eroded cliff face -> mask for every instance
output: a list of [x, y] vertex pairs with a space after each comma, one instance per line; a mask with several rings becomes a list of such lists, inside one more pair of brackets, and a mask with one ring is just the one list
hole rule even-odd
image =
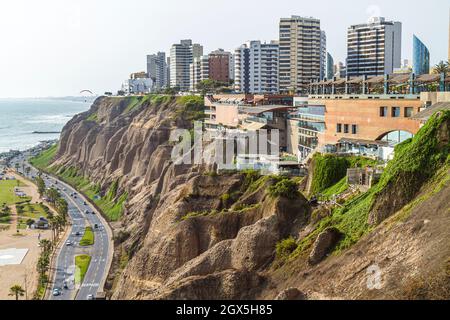
[[114, 299], [234, 299], [255, 298], [266, 282], [260, 272], [273, 261], [276, 243], [292, 234], [308, 220], [309, 208], [305, 199], [300, 197], [294, 201], [270, 197], [267, 193], [268, 186], [274, 183], [271, 179], [252, 178], [242, 174], [214, 175], [211, 167], [176, 165], [171, 161], [172, 144], [169, 140], [171, 130], [178, 128], [192, 129], [192, 106], [186, 105], [179, 99], [167, 98], [135, 102], [127, 98], [99, 98], [89, 111], [76, 117], [64, 128], [56, 159], [52, 166], [76, 167], [79, 172], [106, 191], [115, 181], [119, 181], [117, 194], [129, 193], [123, 214], [118, 222], [113, 223], [116, 251], [108, 285]]
[[[448, 172], [441, 173], [439, 191], [433, 192], [433, 182], [428, 181], [433, 173], [424, 176], [419, 184], [407, 183], [413, 190], [405, 196], [405, 176], [403, 171], [393, 171], [386, 190], [379, 190], [369, 216], [374, 222], [374, 230], [350, 249], [339, 255], [329, 255], [329, 248], [317, 247], [313, 250], [326, 252], [313, 265], [307, 261], [310, 251], [306, 251], [296, 258], [283, 263], [275, 259], [276, 244], [290, 237], [300, 242], [311, 234], [326, 216], [312, 216], [308, 201], [300, 194], [293, 198], [275, 197], [267, 190], [279, 180], [273, 177], [262, 177], [247, 173], [233, 173], [216, 175], [212, 167], [176, 165], [171, 160], [173, 145], [169, 140], [171, 131], [178, 128], [191, 129], [193, 120], [200, 116], [201, 105], [192, 100], [167, 97], [146, 97], [139, 100], [135, 98], [99, 98], [89, 111], [75, 117], [64, 128], [54, 166], [75, 167], [104, 193], [116, 182], [118, 194], [128, 194], [123, 213], [118, 221], [112, 222], [115, 240], [115, 255], [107, 286], [112, 299], [240, 299], [275, 298], [281, 292], [301, 292], [298, 296], [314, 299], [331, 298], [404, 298], [408, 283], [403, 283], [401, 279], [413, 279], [423, 269], [434, 270], [436, 275], [450, 256], [449, 248], [443, 244], [449, 242]], [[384, 290], [372, 290], [367, 287], [367, 268], [374, 264], [379, 265], [387, 275]], [[448, 121], [440, 127], [437, 148], [448, 148]], [[405, 204], [422, 195], [427, 195], [422, 201], [403, 212]], [[399, 194], [395, 207], [387, 206], [388, 194]], [[327, 229], [321, 236], [326, 239]]]

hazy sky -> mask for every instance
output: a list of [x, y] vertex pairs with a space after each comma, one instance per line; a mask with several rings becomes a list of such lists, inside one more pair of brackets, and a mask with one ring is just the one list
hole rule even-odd
[[318, 1], [290, 0], [126, 0], [16, 0], [2, 2], [0, 10], [0, 97], [23, 97], [76, 95], [83, 89], [90, 89], [98, 93], [106, 91], [116, 91], [131, 72], [144, 71], [146, 67], [146, 54], [158, 51], [169, 51], [171, 44], [188, 37], [204, 45], [206, 53], [218, 48], [231, 50], [247, 40], [259, 39], [267, 41], [278, 38], [278, 28], [279, 18], [294, 15], [320, 17], [322, 27], [327, 33], [327, 48], [337, 61], [344, 61], [346, 53], [346, 33], [348, 25], [366, 22], [370, 16], [377, 15], [403, 22], [403, 58], [411, 58], [413, 32], [430, 48], [432, 64], [447, 58], [449, 11], [449, 0], [322, 0]]

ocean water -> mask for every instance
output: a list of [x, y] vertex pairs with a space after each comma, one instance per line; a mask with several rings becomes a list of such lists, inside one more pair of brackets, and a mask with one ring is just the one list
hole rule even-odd
[[25, 150], [39, 144], [40, 141], [59, 139], [60, 133], [42, 134], [32, 133], [34, 132], [60, 132], [65, 124], [75, 115], [88, 110], [90, 106], [91, 102], [62, 100], [40, 99], [0, 99], [0, 153], [11, 150]]

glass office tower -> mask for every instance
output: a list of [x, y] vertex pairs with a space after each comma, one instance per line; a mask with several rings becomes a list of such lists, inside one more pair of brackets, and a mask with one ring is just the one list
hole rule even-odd
[[414, 35], [413, 38], [413, 72], [415, 75], [428, 74], [430, 70], [430, 54], [428, 49], [418, 37]]

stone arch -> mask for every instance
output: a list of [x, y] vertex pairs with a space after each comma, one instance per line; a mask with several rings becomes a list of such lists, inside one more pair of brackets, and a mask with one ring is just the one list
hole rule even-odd
[[402, 142], [407, 139], [412, 137], [416, 134], [409, 130], [405, 130], [400, 128], [395, 130], [390, 130], [385, 132], [380, 135], [374, 140], [379, 141], [380, 141], [387, 137], [388, 137], [391, 135], [397, 135], [398, 133], [398, 142]]

